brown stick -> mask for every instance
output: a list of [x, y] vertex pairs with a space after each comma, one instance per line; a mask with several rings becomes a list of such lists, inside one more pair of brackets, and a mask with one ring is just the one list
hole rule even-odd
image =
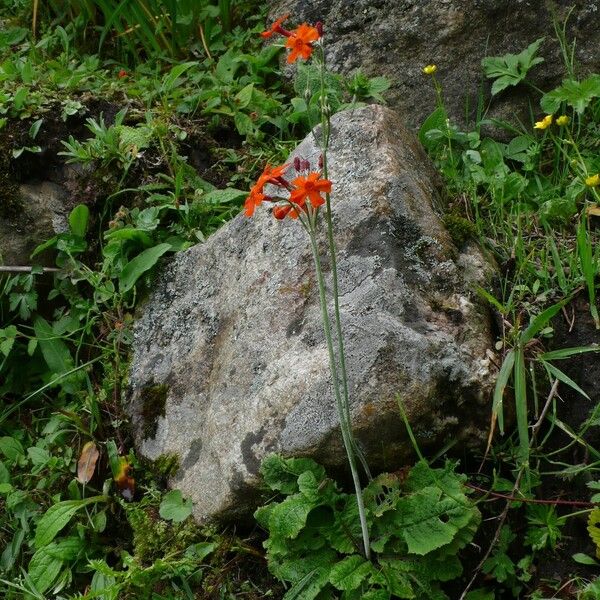
[[[32, 271], [33, 267], [29, 266], [0, 266], [0, 273], [28, 273]], [[59, 272], [60, 270], [59, 268], [49, 267], [42, 267], [42, 273], [55, 272]]]

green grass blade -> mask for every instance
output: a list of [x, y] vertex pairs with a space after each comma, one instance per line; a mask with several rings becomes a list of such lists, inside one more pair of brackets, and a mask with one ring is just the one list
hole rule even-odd
[[573, 356], [589, 352], [596, 352], [600, 351], [600, 346], [594, 344], [594, 345], [575, 347], [561, 349], [559, 350], [546, 352], [538, 356], [539, 359], [545, 361], [560, 360], [572, 357]]
[[529, 458], [528, 412], [527, 402], [526, 379], [526, 369], [523, 349], [520, 345], [515, 351], [515, 364], [514, 368], [516, 416], [519, 441], [519, 458], [522, 463], [527, 463]]
[[577, 246], [581, 269], [587, 286], [590, 307], [590, 311], [595, 323], [596, 329], [600, 329], [600, 319], [596, 305], [595, 281], [596, 273], [594, 257], [590, 240], [587, 231], [587, 219], [583, 216], [578, 226], [577, 233]]
[[545, 327], [546, 327], [549, 322], [563, 307], [567, 301], [566, 299], [549, 307], [533, 318], [528, 327], [523, 332], [520, 337], [520, 344], [524, 345], [527, 343]]
[[515, 354], [514, 350], [510, 350], [506, 355], [497, 378], [493, 399], [492, 414], [497, 416], [499, 429], [502, 434], [504, 433], [503, 404], [503, 398], [505, 389], [512, 374], [515, 362]]
[[587, 399], [590, 400], [589, 396], [570, 378], [562, 371], [550, 363], [543, 361], [541, 361], [543, 365], [547, 372], [563, 383], [567, 385], [576, 391]]

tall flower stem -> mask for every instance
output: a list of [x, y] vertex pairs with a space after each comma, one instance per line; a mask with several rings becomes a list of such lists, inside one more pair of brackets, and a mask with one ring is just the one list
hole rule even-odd
[[[367, 462], [354, 437], [351, 430], [351, 420], [349, 400], [348, 381], [340, 313], [337, 262], [337, 254], [333, 231], [333, 223], [330, 194], [326, 193], [326, 217], [328, 242], [330, 253], [332, 276], [332, 290], [334, 302], [335, 325], [338, 347], [338, 355], [340, 367], [340, 373], [343, 389], [343, 411], [349, 427], [351, 444], [355, 454], [359, 459], [368, 478], [372, 478]], [[329, 108], [326, 104], [325, 81], [325, 57], [324, 46], [321, 47], [320, 66], [321, 121], [322, 138], [321, 142], [322, 158], [322, 171], [324, 179], [328, 179], [327, 149], [329, 144], [330, 130]]]
[[322, 269], [319, 252], [314, 230], [310, 228], [309, 234], [318, 283], [320, 304], [323, 324], [327, 345], [337, 409], [340, 417], [340, 427], [355, 489], [364, 548], [364, 556], [370, 560], [370, 543], [360, 479], [356, 463], [350, 423], [345, 417], [342, 394], [340, 392], [339, 379], [331, 332], [331, 325], [327, 306], [325, 282]]

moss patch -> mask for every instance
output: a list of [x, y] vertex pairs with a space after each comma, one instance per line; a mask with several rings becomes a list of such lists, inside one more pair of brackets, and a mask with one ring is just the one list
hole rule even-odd
[[176, 454], [163, 454], [154, 461], [151, 466], [152, 471], [159, 477], [167, 479], [174, 476], [180, 470], [180, 457]]
[[143, 388], [140, 394], [141, 406], [141, 413], [143, 425], [142, 433], [144, 438], [155, 437], [158, 424], [158, 417], [165, 417], [165, 410], [168, 391], [168, 385], [160, 384]]
[[475, 237], [477, 232], [475, 224], [463, 217], [455, 213], [450, 213], [443, 216], [443, 222], [454, 243], [459, 249], [469, 240]]

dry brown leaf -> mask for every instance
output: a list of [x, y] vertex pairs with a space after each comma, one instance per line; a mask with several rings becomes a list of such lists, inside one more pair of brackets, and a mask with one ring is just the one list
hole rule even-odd
[[94, 442], [90, 441], [85, 444], [80, 455], [77, 466], [77, 480], [83, 484], [87, 484], [93, 476], [96, 464], [99, 457], [99, 452]]
[[586, 209], [588, 216], [600, 216], [600, 206], [588, 206]]

